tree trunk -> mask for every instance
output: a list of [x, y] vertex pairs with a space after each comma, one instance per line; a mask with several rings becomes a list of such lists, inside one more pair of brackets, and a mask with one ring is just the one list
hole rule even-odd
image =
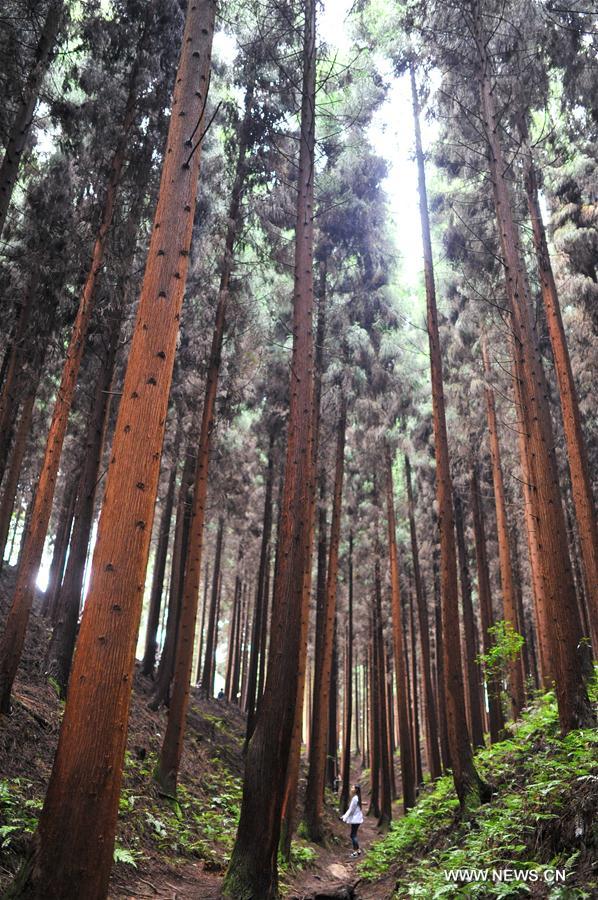
[[342, 397], [337, 427], [337, 440], [334, 489], [325, 599], [320, 630], [316, 625], [317, 635], [321, 634], [321, 651], [315, 659], [313, 709], [308, 774], [305, 805], [305, 822], [311, 841], [321, 842], [324, 836], [323, 827], [323, 803], [326, 768], [326, 755], [329, 721], [329, 705], [336, 607], [343, 479], [344, 473], [344, 455], [346, 420], [346, 401]]
[[404, 651], [404, 639], [396, 538], [396, 520], [394, 504], [394, 493], [390, 445], [385, 443], [386, 490], [388, 534], [392, 614], [392, 626], [395, 674], [398, 706], [398, 717], [403, 806], [405, 813], [416, 804], [415, 774], [415, 763], [413, 753], [413, 736], [410, 728], [407, 692], [407, 669]]
[[438, 721], [432, 684], [432, 675], [430, 645], [430, 630], [428, 609], [424, 594], [421, 575], [415, 518], [415, 507], [413, 495], [411, 476], [411, 468], [409, 458], [405, 454], [405, 476], [407, 488], [409, 522], [416, 598], [417, 602], [422, 658], [422, 673], [424, 702], [426, 714], [426, 758], [432, 780], [441, 776], [441, 766], [438, 739]]
[[475, 747], [484, 747], [483, 715], [481, 692], [482, 677], [477, 659], [478, 655], [478, 640], [472, 602], [471, 582], [465, 540], [462, 502], [459, 494], [455, 492], [454, 499], [455, 522], [461, 587], [461, 593], [466, 656], [466, 680], [469, 703], [471, 731], [471, 736]]
[[[471, 501], [475, 543], [478, 584], [478, 599], [480, 612], [482, 644], [483, 653], [488, 654], [494, 644], [494, 640], [489, 630], [494, 624], [483, 511], [480, 498], [478, 477], [476, 466], [472, 464], [470, 485], [471, 491]], [[488, 706], [489, 712], [489, 728], [491, 743], [495, 743], [501, 739], [504, 728], [504, 721], [500, 696], [500, 680], [496, 677], [492, 677], [487, 683]]]
[[[483, 340], [482, 349], [486, 379], [485, 389], [489, 438], [491, 455], [499, 554], [500, 578], [503, 606], [503, 619], [512, 626], [514, 630], [518, 630], [518, 624], [515, 592], [510, 551], [509, 533], [503, 477], [495, 407], [494, 393], [489, 383], [491, 371], [487, 347]], [[524, 674], [522, 657], [520, 652], [509, 662], [508, 673], [508, 683], [511, 712], [514, 720], [518, 719], [525, 704]]]
[[191, 132], [198, 122], [200, 131], [208, 82], [215, 14], [214, 0], [198, 0], [188, 6], [157, 208], [116, 427], [91, 572], [91, 580], [81, 624], [66, 707], [50, 781], [34, 843], [33, 859], [22, 873], [14, 893], [42, 900], [103, 900], [107, 895], [120, 793], [136, 645], [159, 474], [161, 452], [182, 301], [185, 288], [199, 172], [200, 152], [190, 155], [188, 143]]
[[415, 764], [416, 784], [421, 786], [424, 780], [422, 767], [420, 733], [420, 714], [418, 672], [417, 639], [415, 616], [413, 597], [413, 593], [410, 589], [409, 596], [409, 614], [411, 645], [412, 698], [413, 704], [413, 728], [412, 726]]
[[338, 776], [338, 716], [339, 710], [338, 697], [339, 693], [338, 678], [338, 617], [336, 614], [334, 624], [332, 658], [328, 710], [327, 747], [326, 770], [325, 783], [331, 790], [335, 790], [336, 780]]
[[281, 815], [298, 695], [298, 672], [301, 665], [304, 610], [304, 585], [310, 557], [311, 526], [313, 386], [313, 193], [315, 126], [315, 34], [316, 10], [314, 0], [306, 0], [301, 121], [295, 249], [295, 292], [293, 308], [293, 342], [286, 458], [281, 523], [278, 539], [278, 564], [275, 575], [271, 633], [271, 646], [267, 679], [260, 705], [258, 722], [248, 747], [241, 814], [236, 841], [224, 886], [225, 895], [240, 900], [258, 897], [269, 900], [277, 895], [277, 860]]
[[178, 498], [171, 566], [168, 606], [164, 642], [161, 653], [153, 696], [149, 705], [151, 709], [156, 710], [163, 705], [168, 705], [170, 697], [170, 687], [173, 673], [185, 563], [187, 552], [191, 502], [190, 498], [192, 487], [195, 458], [194, 454], [196, 435], [195, 422], [193, 422], [189, 433]]
[[4, 158], [0, 167], [0, 236], [3, 230], [15, 185], [17, 181], [22, 156], [26, 145], [44, 77], [50, 64], [55, 49], [57, 37], [65, 15], [65, 4], [60, 0], [51, 0], [36, 49], [34, 61], [21, 95], [21, 99], [9, 132]]
[[137, 113], [139, 57], [129, 78], [129, 90], [120, 134], [112, 159], [99, 227], [95, 239], [90, 266], [81, 295], [59, 386], [47, 439], [43, 464], [36, 489], [32, 515], [20, 561], [10, 611], [0, 643], [0, 711], [8, 713], [12, 685], [21, 656], [35, 589], [35, 582], [41, 561], [51, 512], [62, 449], [86, 340], [90, 319], [95, 303], [97, 283], [102, 269], [106, 245], [110, 231], [131, 129]]
[[[342, 813], [349, 807], [350, 793], [351, 767], [351, 740], [353, 717], [353, 533], [352, 528], [349, 533], [348, 566], [348, 603], [345, 664], [344, 694], [345, 698], [344, 707], [342, 762], [342, 783], [339, 806]], [[357, 726], [359, 725], [358, 706], [356, 702], [356, 718]]]
[[521, 397], [526, 449], [544, 571], [545, 601], [550, 624], [549, 637], [552, 645], [556, 692], [561, 728], [565, 732], [595, 723], [594, 714], [588, 697], [587, 682], [592, 670], [583, 643], [568, 551], [546, 378], [531, 317], [530, 292], [524, 268], [505, 174], [507, 169], [499, 137], [500, 126], [496, 110], [487, 49], [476, 3], [473, 25], [480, 67], [480, 89], [483, 124], [489, 151], [488, 155], [513, 333], [512, 347]]
[[144, 653], [141, 665], [141, 671], [143, 675], [153, 677], [156, 662], [157, 650], [157, 640], [163, 592], [172, 516], [174, 505], [179, 447], [180, 443], [180, 423], [175, 440], [167, 489], [159, 527], [158, 540], [155, 556], [146, 632]]
[[258, 663], [262, 651], [260, 637], [266, 612], [266, 569], [268, 564], [272, 525], [274, 461], [274, 431], [270, 430], [264, 501], [264, 508], [262, 524], [262, 536], [254, 613], [248, 674], [247, 703], [247, 724], [245, 744], [245, 750], [252, 735], [255, 723], [256, 705], [256, 693], [258, 677]]
[[540, 284], [552, 349], [561, 405], [574, 506], [578, 527], [583, 562], [588, 588], [587, 598], [594, 655], [598, 657], [598, 532], [594, 499], [575, 383], [572, 371], [556, 286], [539, 202], [537, 178], [526, 127], [522, 126], [521, 133], [524, 149], [524, 177], [526, 193], [540, 280]]
[[375, 554], [374, 591], [374, 664], [377, 671], [375, 701], [377, 708], [378, 744], [380, 759], [380, 810], [378, 820], [378, 826], [383, 832], [389, 828], [392, 817], [392, 795], [390, 771], [388, 723], [385, 680], [385, 671], [383, 645], [382, 593], [379, 550], [377, 545]]
[[379, 737], [379, 689], [378, 684], [379, 670], [377, 664], [376, 635], [376, 627], [374, 614], [372, 610], [370, 625], [370, 643], [368, 649], [369, 701], [369, 755], [371, 787], [370, 803], [367, 815], [374, 815], [377, 819], [381, 816], [380, 803], [380, 773], [381, 751]]
[[36, 395], [40, 380], [41, 371], [33, 379], [26, 390], [25, 396], [15, 436], [14, 443], [0, 503], [0, 570], [1, 572], [18, 485], [20, 475], [32, 421]]
[[463, 687], [458, 608], [458, 589], [452, 494], [452, 482], [449, 463], [441, 353], [438, 326], [434, 275], [423, 152], [419, 122], [419, 107], [414, 69], [411, 65], [411, 78], [423, 243], [427, 307], [427, 321], [430, 353], [436, 472], [436, 496], [438, 507], [438, 524], [440, 536], [442, 628], [444, 651], [444, 668], [448, 738], [455, 787], [461, 806], [475, 805], [481, 800], [482, 784], [474, 764], [472, 749], [468, 734]]
[[14, 427], [22, 395], [22, 375], [24, 364], [31, 349], [31, 343], [27, 335], [32, 310], [36, 302], [40, 278], [39, 270], [37, 267], [32, 275], [23, 301], [18, 308], [15, 329], [7, 359], [5, 377], [0, 397], [0, 483], [2, 483], [9, 457]]
[[[227, 218], [227, 231], [221, 268], [218, 301], [207, 375], [196, 470], [191, 523], [189, 537], [189, 550], [185, 570], [172, 692], [167, 725], [158, 767], [155, 776], [165, 795], [174, 796], [183, 747], [192, 668], [203, 545], [205, 511], [207, 498], [210, 455], [218, 383], [220, 370], [234, 248], [239, 226], [242, 196], [246, 175], [246, 158], [252, 118], [253, 86], [249, 85], [246, 92], [244, 117], [239, 135], [239, 146], [235, 176]], [[210, 678], [202, 677], [201, 690], [213, 697], [214, 667], [207, 651], [216, 622], [210, 618], [206, 659], [210, 664]], [[216, 646], [215, 641], [210, 648], [215, 654]]]
[[92, 529], [96, 494], [110, 407], [110, 394], [119, 339], [122, 314], [116, 314], [113, 319], [105, 359], [97, 381], [93, 405], [89, 416], [85, 441], [85, 459], [78, 479], [76, 505], [74, 511], [74, 524], [67, 566], [62, 586], [58, 585], [55, 604], [56, 614], [53, 618], [53, 631], [46, 661], [46, 674], [55, 680], [59, 687], [62, 699], [66, 694], [77, 630], [77, 626], [81, 604], [87, 554]]
[[[290, 861], [291, 841], [296, 826], [297, 798], [301, 755], [302, 717], [304, 702], [307, 649], [312, 582], [312, 549], [315, 524], [316, 476], [319, 483], [317, 596], [317, 615], [321, 621], [324, 611], [326, 588], [326, 507], [325, 503], [326, 477], [325, 469], [321, 467], [318, 475], [321, 391], [324, 366], [324, 343], [326, 327], [326, 294], [327, 262], [325, 256], [320, 268], [316, 345], [315, 349], [311, 441], [310, 457], [312, 462], [311, 472], [313, 479], [309, 494], [310, 507], [308, 513], [309, 518], [308, 551], [306, 556], [301, 617], [301, 635], [297, 701], [282, 810], [280, 851], [286, 861]], [[321, 653], [322, 625], [316, 624], [317, 645], [315, 655]]]
[[[444, 668], [444, 646], [442, 628], [442, 618], [439, 586], [435, 583], [435, 630], [436, 652], [437, 706], [439, 713], [439, 731], [442, 766], [445, 771], [451, 768], [449, 739], [448, 738], [447, 711]], [[435, 582], [438, 580], [435, 574]]]
[[206, 644], [202, 676], [200, 683], [200, 691], [206, 698], [213, 698], [214, 690], [214, 681], [213, 660], [216, 641], [217, 616], [218, 600], [221, 583], [221, 567], [224, 527], [224, 516], [219, 516], [212, 580], [212, 587], [206, 638]]
[[46, 590], [42, 610], [44, 617], [49, 616], [53, 624], [56, 620], [58, 608], [58, 599], [60, 592], [68, 550], [77, 496], [77, 477], [74, 482], [66, 484], [62, 501], [62, 508], [58, 518], [52, 559], [49, 572], [48, 584]]

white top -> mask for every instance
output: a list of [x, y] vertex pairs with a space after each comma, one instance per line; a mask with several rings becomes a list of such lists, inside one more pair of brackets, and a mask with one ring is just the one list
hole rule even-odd
[[363, 814], [359, 804], [357, 795], [354, 795], [347, 811], [342, 817], [343, 821], [348, 824], [361, 824], [364, 820]]

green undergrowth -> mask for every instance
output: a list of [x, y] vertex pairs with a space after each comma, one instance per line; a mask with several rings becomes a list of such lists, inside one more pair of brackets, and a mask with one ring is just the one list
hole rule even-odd
[[[122, 789], [119, 804], [119, 814], [114, 859], [117, 867], [144, 868], [149, 857], [159, 857], [174, 865], [182, 859], [201, 858], [206, 868], [213, 871], [222, 871], [229, 861], [239, 820], [242, 785], [241, 776], [232, 772], [223, 756], [219, 736], [227, 733], [233, 736], [229, 724], [220, 725], [217, 716], [205, 716], [198, 710], [194, 710], [196, 720], [205, 720], [205, 726], [216, 733], [215, 742], [204, 743], [205, 749], [196, 767], [186, 767], [186, 776], [181, 776], [175, 802], [160, 796], [152, 777], [156, 761], [155, 751], [140, 753], [127, 751]], [[0, 879], [0, 886], [16, 872], [27, 853], [43, 802], [44, 780], [19, 776], [0, 780], [0, 853], [4, 866]], [[226, 736], [227, 745], [231, 747], [231, 740]], [[295, 863], [301, 864], [301, 853]]]
[[[480, 773], [493, 787], [493, 800], [462, 818], [451, 777], [444, 777], [425, 789], [416, 806], [403, 818], [394, 822], [388, 835], [371, 848], [359, 870], [367, 881], [390, 875], [396, 877], [395, 898], [436, 898], [469, 897], [477, 898], [534, 896], [565, 900], [598, 896], [598, 873], [592, 868], [598, 846], [595, 816], [598, 800], [598, 733], [596, 729], [577, 730], [561, 738], [554, 693], [540, 696], [505, 740], [476, 754], [476, 764]], [[479, 881], [466, 881], [469, 876], [463, 871], [450, 879], [449, 871], [477, 869]]]
[[198, 785], [178, 784], [176, 802], [158, 796], [156, 789], [139, 791], [139, 784], [151, 784], [151, 775], [156, 761], [151, 755], [141, 762], [127, 754], [125, 773], [125, 786], [121, 793], [119, 808], [119, 825], [115, 861], [135, 865], [143, 857], [145, 848], [151, 847], [173, 862], [178, 858], [202, 858], [214, 871], [224, 869], [230, 857], [240, 813], [241, 779], [230, 773], [220, 759], [210, 759], [209, 769], [201, 778], [201, 793], [197, 791]]

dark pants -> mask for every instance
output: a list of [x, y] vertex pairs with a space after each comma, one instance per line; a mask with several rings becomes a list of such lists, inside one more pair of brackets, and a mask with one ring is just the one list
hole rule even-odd
[[359, 827], [359, 823], [353, 823], [351, 826], [351, 839], [354, 850], [359, 850], [359, 844], [357, 838], [357, 834]]

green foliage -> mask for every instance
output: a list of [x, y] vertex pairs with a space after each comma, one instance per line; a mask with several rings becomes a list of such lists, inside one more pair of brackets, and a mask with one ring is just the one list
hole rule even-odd
[[[588, 729], [574, 731], [562, 738], [559, 731], [556, 702], [553, 692], [541, 697], [514, 728], [512, 737], [477, 753], [476, 764], [481, 776], [494, 784], [495, 792], [492, 801], [479, 807], [473, 815], [460, 819], [452, 779], [445, 777], [435, 783], [404, 818], [394, 823], [385, 839], [372, 847], [360, 869], [364, 878], [373, 879], [395, 868], [397, 876], [397, 897], [436, 898], [461, 896], [474, 898], [526, 896], [532, 892], [524, 874], [519, 880], [505, 882], [450, 882], [444, 872], [457, 869], [498, 870], [506, 867], [534, 871], [542, 885], [545, 872], [561, 868], [566, 870], [568, 882], [582, 862], [582, 852], [593, 840], [590, 826], [581, 813], [580, 797], [585, 793], [590, 810], [595, 802], [598, 777], [598, 732]], [[563, 889], [556, 883], [545, 896], [552, 898], [581, 898], [591, 896], [591, 886], [584, 875], [583, 890], [570, 883]]]
[[302, 870], [311, 866], [315, 859], [317, 854], [314, 848], [293, 840], [291, 844], [289, 860], [286, 860], [279, 852], [278, 861], [278, 867], [280, 872], [284, 873]]
[[18, 777], [0, 781], [0, 849], [7, 850], [16, 847], [26, 835], [30, 835], [35, 831], [37, 824], [37, 812], [42, 808], [42, 800], [32, 795], [34, 786], [32, 782], [24, 778]]
[[115, 846], [113, 857], [115, 863], [122, 863], [130, 865], [137, 868], [137, 861], [141, 856], [130, 849], [119, 846]]
[[493, 644], [488, 653], [478, 656], [478, 660], [483, 670], [486, 683], [494, 678], [502, 678], [506, 676], [509, 663], [516, 658], [524, 643], [524, 637], [516, 631], [511, 623], [504, 620], [501, 620], [487, 630], [493, 641]]

